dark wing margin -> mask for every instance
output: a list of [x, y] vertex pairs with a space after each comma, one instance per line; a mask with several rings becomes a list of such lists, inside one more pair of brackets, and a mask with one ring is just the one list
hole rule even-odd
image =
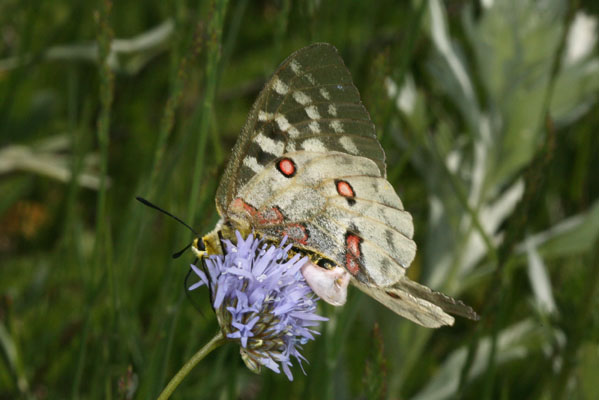
[[386, 177], [385, 155], [376, 137], [375, 128], [366, 109], [361, 102], [359, 93], [353, 83], [350, 73], [335, 47], [326, 43], [317, 43], [301, 49], [290, 55], [278, 68], [259, 95], [250, 112], [236, 144], [217, 191], [216, 202], [219, 213], [225, 215], [228, 206], [244, 185], [270, 162], [289, 152], [304, 150], [324, 153], [336, 151], [369, 158], [377, 164], [382, 176]]

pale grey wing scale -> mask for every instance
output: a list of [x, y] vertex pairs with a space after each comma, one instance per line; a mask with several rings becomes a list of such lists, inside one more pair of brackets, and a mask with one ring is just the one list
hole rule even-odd
[[[238, 210], [247, 214], [239, 216], [251, 221], [255, 229], [263, 235], [275, 239], [287, 235], [296, 245], [323, 255], [349, 270], [356, 279], [369, 285], [388, 286], [402, 277], [415, 256], [416, 246], [412, 239], [413, 232], [412, 217], [403, 208], [402, 203], [390, 184], [381, 175], [377, 165], [370, 159], [337, 152], [326, 154], [301, 151], [284, 155], [295, 162], [297, 173], [292, 179], [282, 175], [272, 163], [259, 172], [241, 190], [239, 194], [242, 199], [256, 209], [259, 218], [253, 217], [244, 210]], [[357, 235], [361, 240], [357, 263], [360, 268], [353, 271], [347, 265], [347, 247], [346, 239], [349, 234]], [[355, 194], [351, 200], [337, 193], [336, 184], [340, 179], [352, 186]], [[278, 221], [269, 221], [263, 217], [274, 208], [285, 217]], [[305, 230], [304, 234], [294, 235], [292, 228]]]
[[351, 76], [335, 48], [327, 43], [317, 43], [295, 52], [283, 62], [265, 86], [254, 104], [237, 142], [218, 189], [216, 199], [217, 207], [221, 215], [226, 215], [227, 207], [246, 183], [269, 163], [286, 153], [303, 150], [325, 153], [335, 151], [362, 156], [372, 160], [377, 166], [381, 176], [385, 177], [384, 153], [376, 137], [375, 128], [368, 113], [361, 102], [358, 90], [353, 84]]

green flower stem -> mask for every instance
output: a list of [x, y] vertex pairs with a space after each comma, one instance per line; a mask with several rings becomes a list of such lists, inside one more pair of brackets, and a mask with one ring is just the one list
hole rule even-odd
[[225, 342], [225, 338], [220, 330], [208, 343], [192, 356], [190, 360], [184, 365], [170, 381], [160, 395], [159, 394], [158, 400], [164, 400], [168, 399], [181, 382], [190, 371], [207, 355]]

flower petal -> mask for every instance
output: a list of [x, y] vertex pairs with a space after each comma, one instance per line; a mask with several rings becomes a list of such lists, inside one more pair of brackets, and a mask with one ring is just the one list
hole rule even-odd
[[301, 274], [300, 268], [310, 260], [298, 253], [289, 258], [288, 253], [292, 246], [287, 237], [283, 239], [278, 247], [266, 244], [251, 234], [245, 239], [236, 231], [236, 245], [228, 240], [223, 240], [225, 255], [213, 255], [207, 258], [205, 271], [193, 266], [193, 270], [200, 279], [192, 288], [207, 285], [212, 289], [213, 305], [219, 316], [219, 322], [229, 325], [222, 328], [229, 340], [237, 341], [240, 345], [242, 357], [248, 368], [256, 372], [261, 364], [279, 374], [282, 368], [289, 380], [293, 380], [291, 356], [301, 363], [305, 359], [300, 353], [302, 344], [314, 339], [315, 331], [311, 328], [328, 319], [316, 314], [317, 299]]

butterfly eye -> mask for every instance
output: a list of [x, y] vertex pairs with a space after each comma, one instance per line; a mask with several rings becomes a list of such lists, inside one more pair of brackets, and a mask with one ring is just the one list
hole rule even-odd
[[289, 158], [281, 158], [276, 164], [278, 171], [286, 177], [290, 178], [294, 176], [297, 172], [297, 168], [294, 162]]
[[198, 237], [193, 240], [192, 245], [194, 248], [200, 251], [202, 251], [206, 250], [205, 244], [204, 243], [201, 237]]

